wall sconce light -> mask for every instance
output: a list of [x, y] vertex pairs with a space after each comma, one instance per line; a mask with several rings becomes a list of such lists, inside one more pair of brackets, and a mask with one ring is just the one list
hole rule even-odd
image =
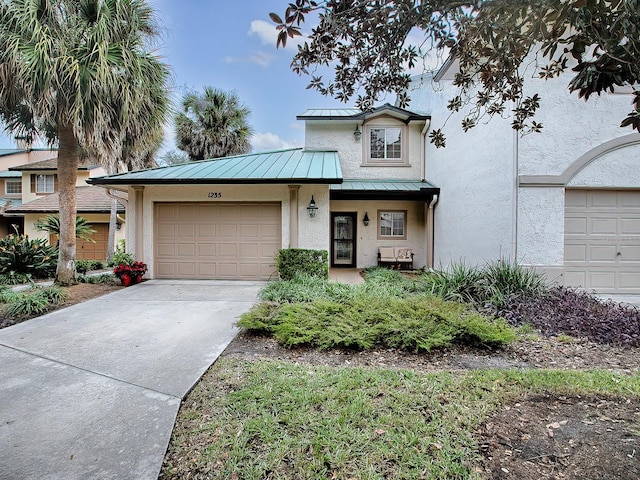
[[318, 208], [315, 202], [313, 195], [312, 196], [311, 200], [307, 208], [308, 213], [310, 218], [315, 218], [317, 214]]
[[120, 231], [122, 227], [122, 223], [121, 222], [117, 222], [116, 225], [116, 230]]
[[369, 217], [367, 212], [366, 211], [363, 218], [363, 222], [365, 226], [368, 226], [370, 221]]
[[359, 128], [359, 125], [356, 125], [356, 128], [354, 132], [353, 133], [355, 141], [360, 141], [362, 134], [362, 133]]

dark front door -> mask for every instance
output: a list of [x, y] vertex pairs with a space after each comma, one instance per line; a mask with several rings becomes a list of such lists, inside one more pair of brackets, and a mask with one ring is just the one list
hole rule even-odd
[[331, 265], [337, 267], [356, 267], [356, 225], [357, 213], [332, 213], [332, 252]]

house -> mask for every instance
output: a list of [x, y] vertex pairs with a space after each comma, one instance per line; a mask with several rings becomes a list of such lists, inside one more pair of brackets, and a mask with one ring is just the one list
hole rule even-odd
[[12, 206], [21, 204], [22, 200], [22, 176], [20, 172], [7, 170], [11, 167], [35, 162], [49, 158], [57, 153], [47, 149], [38, 149], [16, 148], [14, 149], [0, 149], [0, 237], [4, 237], [9, 233], [13, 231], [12, 225], [16, 224], [19, 229], [23, 227], [21, 218], [4, 216], [6, 209]]
[[535, 119], [544, 125], [542, 132], [523, 136], [511, 129], [511, 118], [495, 118], [464, 133], [460, 127], [460, 121], [466, 112], [451, 114], [445, 105], [457, 93], [452, 81], [457, 65], [449, 63], [433, 77], [415, 77], [409, 90], [412, 107], [430, 112], [435, 128], [443, 125], [447, 140], [446, 148], [436, 149], [432, 144], [427, 144], [426, 167], [429, 180], [440, 187], [441, 193], [435, 212], [434, 243], [436, 265], [447, 266], [454, 262], [476, 265], [500, 258], [510, 258], [545, 273], [550, 280], [569, 286], [578, 286], [610, 294], [640, 294], [640, 134], [618, 126], [631, 107], [631, 88], [617, 88], [615, 92], [592, 97], [586, 102], [567, 91], [568, 75], [546, 80], [529, 75], [524, 85], [524, 95], [541, 94], [541, 105]]
[[429, 266], [433, 255], [430, 246], [433, 205], [439, 189], [424, 179], [424, 148], [429, 116], [385, 104], [370, 113], [352, 109], [310, 110], [297, 117], [306, 124], [305, 148], [250, 154], [93, 178], [88, 182], [128, 192], [127, 246], [135, 256], [149, 265], [149, 277], [159, 278], [270, 279], [274, 273], [274, 256], [280, 248], [295, 247], [329, 250], [333, 267], [363, 267], [377, 264], [378, 246], [408, 247], [414, 251], [414, 266]]
[[[57, 154], [49, 158], [11, 167], [3, 174], [10, 176], [15, 185], [15, 192], [19, 190], [18, 201], [5, 208], [3, 213], [8, 222], [19, 220], [22, 225], [22, 231], [32, 238], [44, 238], [53, 243], [57, 242], [57, 238], [50, 238], [47, 232], [39, 231], [34, 224], [49, 215], [59, 213], [59, 193], [57, 177]], [[105, 189], [90, 187], [86, 181], [92, 177], [104, 175], [105, 169], [90, 160], [82, 160], [78, 168], [76, 190], [77, 213], [84, 218], [95, 231], [90, 242], [77, 239], [76, 250], [76, 259], [106, 260], [109, 230], [110, 212], [113, 198], [109, 196]], [[124, 198], [118, 202], [118, 224], [123, 225], [125, 213]], [[116, 231], [116, 240], [124, 237], [124, 232]]]
[[[545, 125], [544, 133], [523, 136], [511, 129], [511, 118], [496, 118], [464, 134], [458, 123], [465, 112], [451, 114], [445, 106], [456, 90], [452, 84], [454, 64], [447, 64], [435, 77], [414, 77], [409, 93], [412, 111], [387, 104], [365, 113], [354, 109], [308, 110], [297, 118], [305, 122], [305, 148], [252, 154], [93, 178], [88, 182], [128, 192], [127, 248], [148, 265], [151, 278], [269, 279], [274, 274], [274, 255], [282, 246], [329, 250], [332, 268], [375, 266], [381, 247], [409, 248], [414, 252], [414, 267], [447, 267], [459, 261], [472, 266], [506, 257], [537, 269], [554, 281], [608, 293], [640, 294], [640, 156], [640, 135], [618, 127], [621, 116], [630, 108], [630, 97], [623, 91], [590, 99], [587, 103], [566, 91], [567, 79], [527, 80], [524, 93], [539, 92], [543, 101], [537, 119]], [[443, 126], [448, 138], [446, 149], [436, 149], [426, 138], [432, 125]]]

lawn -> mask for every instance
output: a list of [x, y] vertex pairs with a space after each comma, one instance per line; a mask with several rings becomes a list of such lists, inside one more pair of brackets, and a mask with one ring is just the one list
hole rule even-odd
[[[183, 402], [160, 478], [291, 479], [376, 479], [556, 478], [640, 479], [640, 352], [629, 339], [637, 338], [637, 310], [610, 304], [583, 302], [579, 292], [557, 294], [541, 287], [537, 280], [503, 268], [487, 272], [460, 270], [449, 276], [403, 278], [395, 272], [371, 271], [364, 285], [348, 286], [307, 278], [269, 284], [262, 294], [263, 301], [240, 321], [247, 330], [238, 337]], [[579, 328], [563, 306], [578, 305], [591, 313]], [[530, 322], [532, 305], [539, 305], [541, 328]], [[620, 323], [610, 336], [606, 327], [609, 314]], [[565, 323], [556, 321], [554, 312], [561, 312]], [[509, 322], [499, 318], [506, 311]]]

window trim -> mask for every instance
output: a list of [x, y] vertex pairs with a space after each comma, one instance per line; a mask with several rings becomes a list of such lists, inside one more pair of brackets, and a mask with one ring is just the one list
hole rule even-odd
[[[365, 125], [363, 139], [364, 146], [362, 166], [391, 166], [395, 167], [404, 166], [410, 166], [409, 161], [408, 136], [408, 130], [406, 125], [402, 124], [396, 124], [389, 122], [383, 123], [374, 123]], [[401, 153], [400, 158], [396, 159], [385, 158], [381, 159], [375, 158], [371, 158], [371, 132], [378, 129], [399, 129], [401, 137], [400, 145], [401, 149]]]
[[[21, 195], [22, 193], [22, 179], [10, 179], [6, 178], [4, 184], [5, 182], [5, 195]], [[10, 183], [19, 185], [19, 192], [10, 192], [8, 191], [8, 187]]]
[[[399, 210], [379, 209], [377, 212], [377, 240], [407, 240], [408, 221], [408, 217], [407, 210]], [[385, 213], [389, 213], [393, 214], [400, 213], [403, 215], [403, 236], [395, 235], [381, 235], [381, 216]]]
[[[56, 174], [46, 174], [35, 174], [35, 193], [40, 195], [51, 194], [55, 193], [56, 187]], [[50, 191], [45, 188], [43, 191], [38, 188], [38, 181], [39, 177], [43, 177], [44, 181], [44, 187], [48, 186], [47, 185], [47, 178], [51, 176], [51, 189]]]

